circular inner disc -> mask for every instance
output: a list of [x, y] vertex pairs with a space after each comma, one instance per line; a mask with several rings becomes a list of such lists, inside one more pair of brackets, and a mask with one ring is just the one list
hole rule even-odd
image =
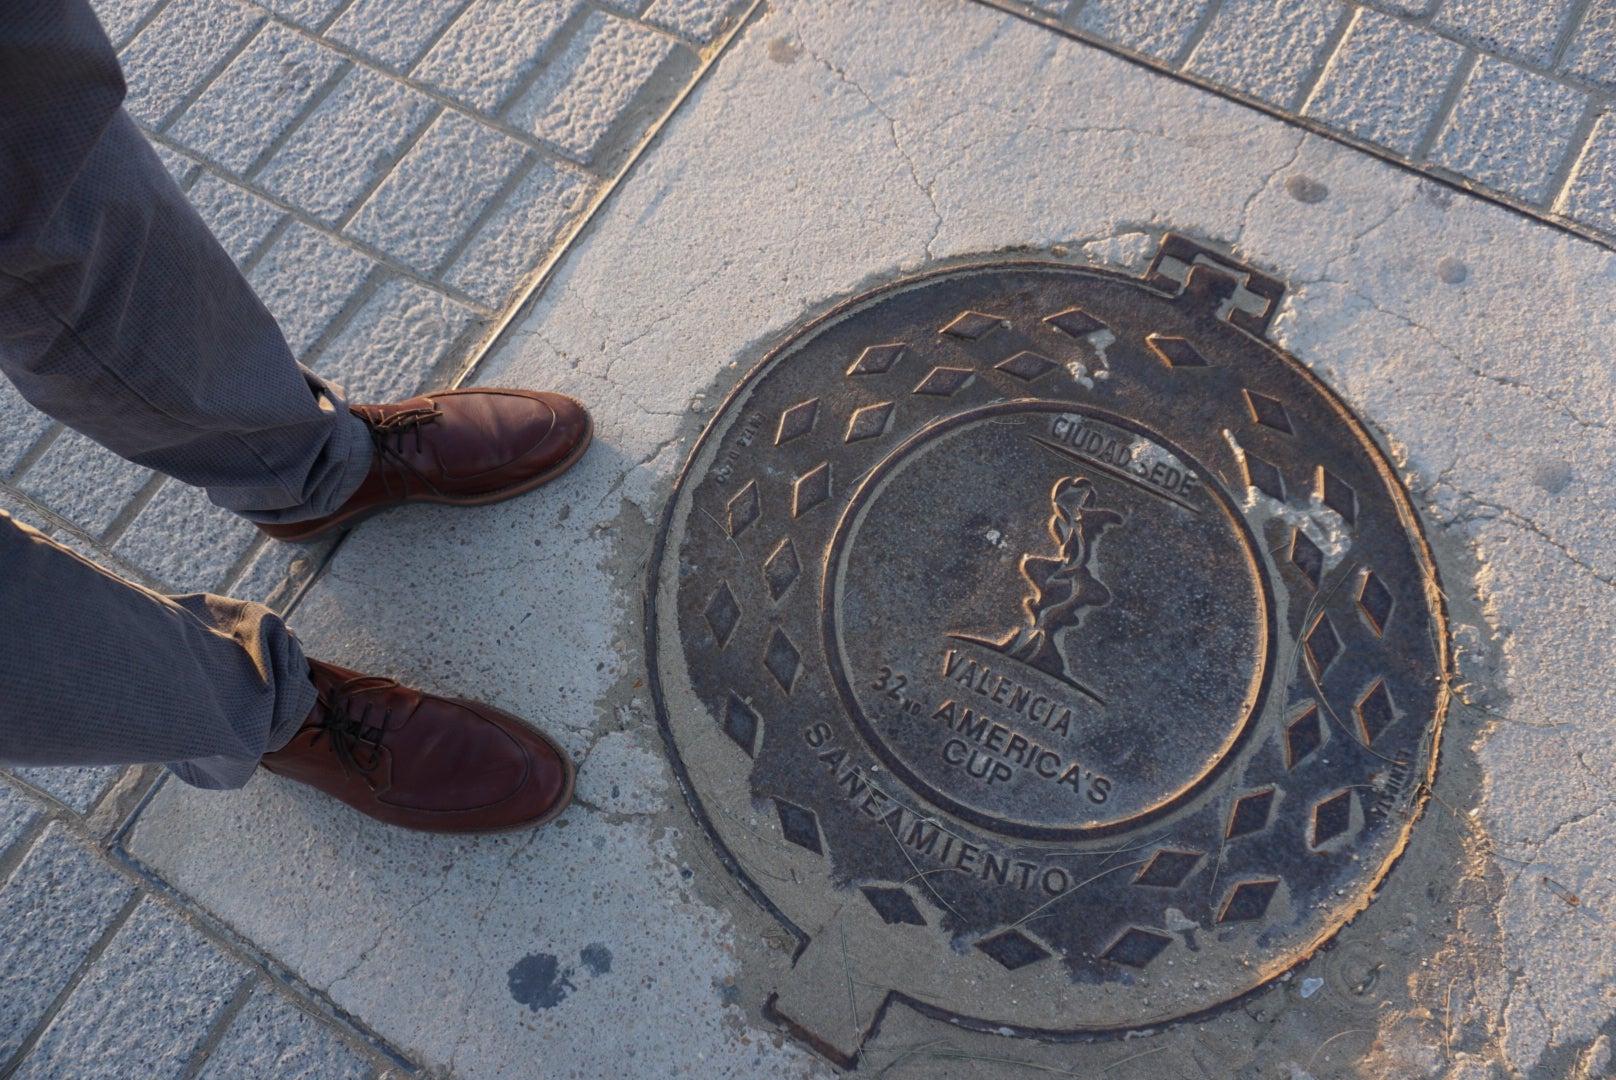
[[953, 1022], [1040, 1036], [1136, 1028], [1194, 1014], [1238, 997], [1306, 957], [1366, 904], [1406, 840], [1434, 763], [1448, 659], [1439, 589], [1407, 498], [1380, 451], [1334, 394], [1261, 336], [1281, 293], [1279, 282], [1171, 237], [1143, 280], [1048, 263], [968, 266], [914, 278], [850, 301], [800, 330], [759, 364], [712, 419], [676, 486], [654, 557], [647, 624], [659, 721], [695, 814], [729, 868], [803, 948], [775, 1008], [802, 1031], [833, 1042], [870, 1019], [826, 1012], [851, 978]]

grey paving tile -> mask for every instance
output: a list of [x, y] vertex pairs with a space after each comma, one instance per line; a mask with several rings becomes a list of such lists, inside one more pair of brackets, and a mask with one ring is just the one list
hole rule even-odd
[[736, 6], [736, 0], [654, 0], [642, 13], [646, 21], [702, 44], [707, 44], [713, 40], [726, 17]]
[[203, 490], [172, 480], [166, 482], [129, 525], [114, 546], [115, 552], [165, 584], [168, 591], [176, 593], [217, 591], [227, 574], [261, 533], [250, 522], [213, 504]]
[[511, 122], [531, 131], [573, 159], [587, 164], [604, 138], [659, 67], [678, 48], [671, 38], [632, 22], [597, 12], [592, 13], [562, 55], [549, 67], [511, 110]]
[[1338, 0], [1227, 0], [1188, 60], [1187, 70], [1284, 108], [1292, 105], [1329, 36], [1347, 10]]
[[[449, 111], [440, 116], [355, 215], [347, 231], [356, 238], [380, 248], [427, 275], [431, 275], [505, 183], [524, 155], [521, 146], [506, 136], [458, 112]], [[458, 193], [455, 199], [442, 198], [445, 190]]]
[[1611, 232], [1616, 232], [1616, 113], [1607, 112], [1598, 119], [1575, 166], [1565, 191], [1556, 203], [1555, 209], [1581, 223]]
[[268, 987], [260, 984], [245, 1007], [238, 1013], [211, 1054], [197, 1080], [237, 1080], [244, 1077], [272, 1077], [276, 1080], [363, 1080], [370, 1075], [375, 1065], [344, 1042], [333, 1029], [309, 1016]]
[[4, 781], [0, 781], [0, 857], [4, 856], [12, 846], [40, 816], [40, 810], [14, 786]]
[[134, 893], [131, 885], [74, 841], [59, 824], [48, 827], [0, 890], [0, 1068], [12, 1057], [71, 979], [114, 918]]
[[1462, 37], [1482, 49], [1540, 66], [1548, 65], [1560, 34], [1575, 5], [1574, 0], [1443, 0], [1436, 10], [1432, 26]]
[[597, 0], [596, 6], [615, 12], [633, 17], [641, 15], [649, 4], [651, 0]]
[[94, 536], [101, 536], [123, 508], [141, 489], [152, 475], [150, 470], [123, 460], [81, 434], [68, 430], [56, 438], [42, 456], [17, 481], [17, 485], [29, 495]]
[[346, 62], [340, 55], [283, 26], [271, 23], [263, 28], [168, 129], [168, 135], [240, 175], [275, 141], [332, 75]]
[[411, 396], [422, 387], [424, 380], [474, 317], [473, 313], [439, 293], [400, 277], [385, 283], [332, 342], [320, 359], [319, 372], [343, 385], [354, 402], [386, 402]]
[[1609, 89], [1616, 89], [1616, 0], [1592, 0], [1567, 50], [1560, 70]]
[[1323, 74], [1319, 84], [1301, 112], [1403, 154], [1411, 154], [1430, 125], [1463, 54], [1463, 47], [1395, 18], [1362, 8]]
[[1179, 53], [1211, 0], [1089, 0], [1076, 15], [1076, 27], [1160, 60], [1171, 60]]
[[262, 603], [277, 611], [282, 611], [297, 587], [306, 582], [332, 542], [328, 541], [321, 544], [301, 545], [272, 542], [260, 546], [234, 584], [227, 591], [235, 598]]
[[71, 766], [67, 767], [25, 767], [12, 769], [14, 775], [55, 798], [81, 815], [88, 813], [112, 785], [122, 770], [117, 766]]
[[0, 479], [8, 478], [21, 459], [50, 427], [53, 421], [27, 403], [9, 380], [0, 376], [0, 414], [6, 418], [0, 426]]
[[182, 1077], [215, 1019], [250, 972], [188, 924], [149, 898], [139, 906], [66, 1001], [13, 1076], [25, 1080], [72, 1075], [75, 1080]]
[[343, 0], [260, 0], [263, 5], [283, 17], [310, 29], [317, 29], [323, 26], [342, 5]]
[[1398, 14], [1419, 17], [1428, 14], [1437, 4], [1440, 0], [1366, 0], [1365, 6], [1381, 10], [1393, 14]]
[[360, 51], [401, 72], [409, 70], [436, 35], [452, 20], [464, 5], [462, 0], [357, 0], [327, 29], [326, 36]]
[[211, 172], [204, 172], [188, 193], [187, 197], [217, 239], [239, 266], [257, 250], [284, 216], [283, 210], [244, 188]]
[[248, 276], [250, 285], [276, 318], [294, 354], [301, 358], [338, 314], [373, 267], [372, 261], [326, 234], [297, 221], [287, 229], [263, 255]]
[[538, 60], [574, 12], [581, 8], [581, 0], [474, 0], [418, 65], [414, 76], [439, 88], [459, 100], [486, 112], [496, 112]]
[[33, 505], [23, 499], [19, 493], [8, 485], [0, 484], [0, 511], [10, 516], [16, 523], [28, 526], [48, 536], [51, 532], [51, 525], [37, 513]]
[[93, 0], [91, 7], [107, 34], [114, 47], [120, 47], [127, 41], [138, 25], [162, 0]]
[[232, 0], [173, 0], [124, 49], [120, 58], [128, 86], [127, 109], [134, 118], [157, 129], [191, 89], [203, 80], [226, 55], [266, 19], [262, 11]]
[[494, 309], [502, 306], [563, 232], [564, 227], [585, 209], [594, 182], [586, 173], [540, 161], [483, 226], [444, 276], [444, 280]]
[[183, 189], [192, 182], [201, 170], [201, 166], [190, 158], [163, 144], [153, 143], [153, 148], [159, 159], [178, 185]]
[[355, 66], [286, 141], [254, 179], [257, 184], [333, 225], [340, 221], [388, 167], [437, 106], [431, 99], [393, 78], [365, 66]]
[[1432, 161], [1483, 183], [1534, 202], [1547, 196], [1555, 173], [1570, 145], [1572, 135], [1586, 105], [1586, 95], [1502, 60], [1483, 56], [1476, 64], [1430, 154]]

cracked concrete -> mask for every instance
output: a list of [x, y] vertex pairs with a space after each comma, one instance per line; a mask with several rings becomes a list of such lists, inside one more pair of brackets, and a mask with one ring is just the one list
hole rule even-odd
[[[1616, 1012], [1613, 851], [1616, 738], [1603, 719], [1614, 691], [1607, 646], [1616, 628], [1616, 548], [1603, 539], [1615, 497], [1601, 480], [1616, 452], [1616, 402], [1606, 326], [1616, 308], [1616, 256], [1598, 247], [978, 5], [948, 0], [895, 0], [873, 15], [857, 0], [781, 0], [755, 18], [562, 264], [475, 381], [555, 388], [587, 398], [597, 414], [597, 445], [573, 472], [530, 498], [470, 512], [426, 507], [383, 516], [354, 533], [295, 615], [311, 653], [490, 702], [543, 723], [584, 762], [578, 806], [538, 835], [461, 840], [397, 835], [270, 780], [229, 796], [164, 787], [129, 842], [139, 860], [420, 1060], [467, 1077], [507, 1075], [538, 1059], [550, 1075], [808, 1076], [828, 1068], [766, 1025], [757, 1009], [767, 988], [790, 973], [781, 933], [724, 872], [674, 792], [648, 712], [641, 625], [645, 562], [672, 477], [716, 401], [791, 327], [847, 295], [938, 261], [1005, 253], [1141, 271], [1163, 230], [1183, 231], [1229, 249], [1290, 286], [1272, 334], [1363, 414], [1403, 471], [1438, 549], [1461, 654], [1460, 686], [1435, 801], [1381, 898], [1325, 953], [1269, 991], [1202, 1023], [1123, 1043], [1047, 1046], [963, 1034], [901, 1009], [889, 1015], [865, 1062], [894, 1076], [1015, 1075], [1021, 1066], [1118, 1076], [1547, 1076], [1592, 1048]], [[562, 1001], [537, 1007], [514, 995], [525, 956], [573, 973]], [[617, 958], [607, 974], [581, 974], [581, 951], [599, 942]]]

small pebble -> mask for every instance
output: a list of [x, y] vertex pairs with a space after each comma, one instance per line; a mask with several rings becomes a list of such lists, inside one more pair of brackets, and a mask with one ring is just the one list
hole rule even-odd
[[1307, 204], [1314, 204], [1324, 201], [1329, 195], [1329, 188], [1319, 181], [1300, 173], [1287, 178], [1284, 186], [1290, 196], [1300, 202]]
[[1437, 274], [1440, 280], [1447, 284], [1456, 285], [1463, 283], [1468, 277], [1468, 269], [1462, 261], [1449, 255], [1440, 260], [1436, 267]]

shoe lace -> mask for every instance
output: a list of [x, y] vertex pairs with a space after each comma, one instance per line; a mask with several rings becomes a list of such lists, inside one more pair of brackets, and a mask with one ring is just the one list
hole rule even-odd
[[339, 683], [319, 697], [321, 712], [318, 731], [310, 743], [311, 748], [326, 739], [347, 778], [357, 771], [370, 787], [376, 786], [370, 776], [381, 763], [381, 746], [392, 717], [392, 707], [382, 707], [379, 723], [371, 721], [377, 705], [371, 700], [355, 702], [357, 691], [383, 690], [399, 686], [396, 680], [375, 676], [362, 676]]
[[437, 406], [411, 408], [388, 414], [373, 415], [367, 410], [359, 408], [351, 410], [366, 423], [376, 455], [384, 491], [389, 498], [401, 498], [409, 492], [409, 476], [400, 475], [396, 477], [399, 489], [396, 493], [394, 470], [412, 475], [435, 493], [441, 493], [436, 485], [404, 456], [405, 441], [409, 435], [414, 434], [414, 451], [419, 454], [423, 448], [422, 427], [437, 421], [443, 415]]

